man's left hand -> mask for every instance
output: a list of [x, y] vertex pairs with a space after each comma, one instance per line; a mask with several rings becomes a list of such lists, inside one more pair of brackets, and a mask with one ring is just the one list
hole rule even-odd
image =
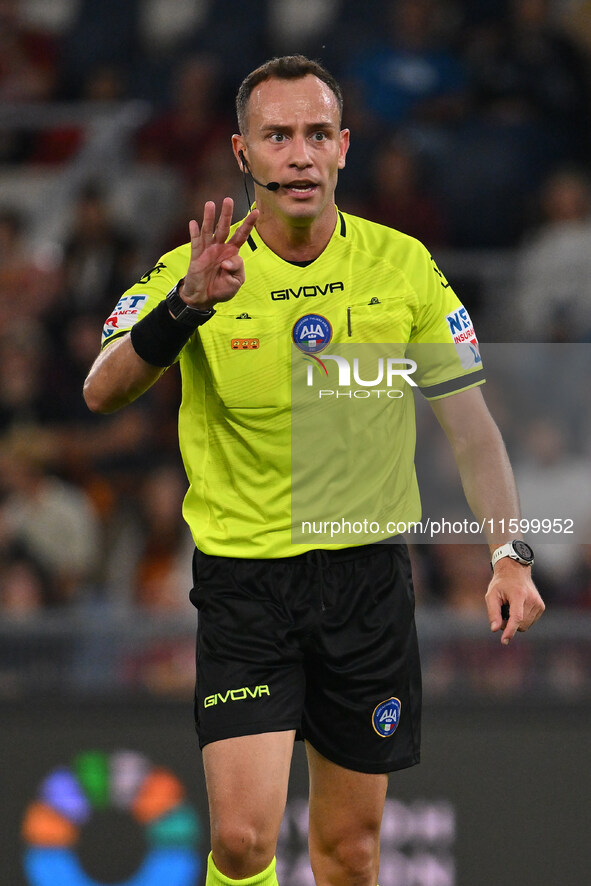
[[531, 568], [505, 557], [497, 562], [485, 597], [491, 629], [494, 633], [502, 628], [501, 644], [508, 645], [518, 631], [525, 631], [540, 618], [545, 609], [545, 605], [531, 577]]

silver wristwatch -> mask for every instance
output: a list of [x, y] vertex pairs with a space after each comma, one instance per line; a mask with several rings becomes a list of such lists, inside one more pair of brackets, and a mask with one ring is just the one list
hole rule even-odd
[[507, 556], [525, 566], [531, 566], [534, 562], [534, 556], [532, 548], [525, 542], [521, 540], [513, 540], [497, 548], [492, 555], [491, 563], [492, 569], [499, 560]]

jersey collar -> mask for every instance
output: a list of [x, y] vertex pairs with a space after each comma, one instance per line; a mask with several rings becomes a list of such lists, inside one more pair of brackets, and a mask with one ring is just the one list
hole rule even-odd
[[[337, 214], [337, 218], [334, 231], [325, 249], [318, 258], [311, 262], [310, 266], [314, 264], [334, 242], [335, 240], [347, 238], [347, 230], [346, 221], [342, 212], [335, 206]], [[272, 255], [279, 261], [285, 264], [291, 264], [269, 249], [259, 235], [255, 226], [247, 239], [246, 244], [253, 254], [259, 247], [265, 250], [267, 254]], [[253, 203], [251, 209], [256, 207], [256, 203]]]

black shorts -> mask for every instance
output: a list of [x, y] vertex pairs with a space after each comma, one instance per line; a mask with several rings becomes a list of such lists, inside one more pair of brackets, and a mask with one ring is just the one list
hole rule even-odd
[[420, 666], [414, 618], [414, 598], [408, 550], [404, 544], [393, 543], [327, 551], [317, 550], [293, 557], [263, 560], [215, 557], [196, 551], [194, 561], [194, 587], [189, 597], [199, 611], [197, 638], [197, 679], [195, 717], [200, 746], [228, 737], [294, 729], [327, 759], [349, 769], [371, 773], [389, 772], [419, 763], [421, 692]]

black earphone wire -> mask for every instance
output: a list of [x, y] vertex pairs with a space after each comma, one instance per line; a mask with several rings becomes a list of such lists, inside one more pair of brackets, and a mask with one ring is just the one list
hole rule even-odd
[[250, 210], [255, 197], [253, 197], [253, 201], [251, 201], [248, 189], [247, 182], [247, 177], [250, 173], [250, 170], [244, 155], [244, 151], [240, 150], [239, 155], [241, 161], [243, 180], [243, 182], [247, 200], [247, 214]]
[[247, 175], [243, 161], [242, 167], [242, 171], [244, 187], [246, 195], [247, 203], [247, 213], [250, 212], [251, 207], [254, 200], [254, 197], [252, 202], [248, 190], [247, 181]]

